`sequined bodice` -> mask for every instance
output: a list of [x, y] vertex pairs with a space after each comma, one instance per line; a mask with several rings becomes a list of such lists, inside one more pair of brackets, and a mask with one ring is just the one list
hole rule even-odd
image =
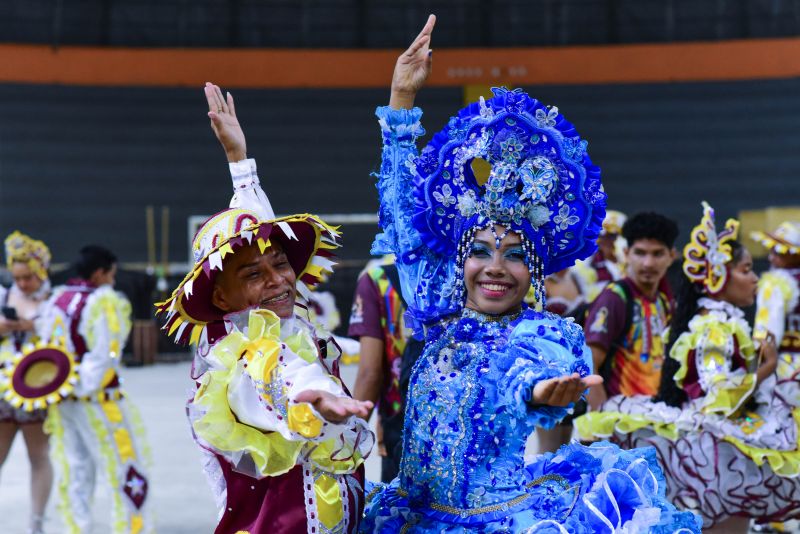
[[[514, 365], [519, 365], [519, 347], [509, 351], [509, 337], [519, 325], [535, 327], [554, 340], [562, 338], [564, 348], [576, 341], [582, 348], [583, 338], [567, 341], [560, 324], [580, 329], [552, 315], [528, 310], [516, 315], [495, 319], [469, 311], [441, 323], [428, 332], [426, 349], [413, 371], [410, 384], [400, 483], [411, 499], [436, 503], [461, 509], [480, 507], [508, 501], [524, 493], [526, 481], [523, 457], [526, 439], [533, 430], [536, 421], [526, 400], [514, 395], [514, 390], [526, 389], [515, 383]], [[574, 359], [563, 369], [554, 358], [552, 375], [557, 376], [573, 369]]]

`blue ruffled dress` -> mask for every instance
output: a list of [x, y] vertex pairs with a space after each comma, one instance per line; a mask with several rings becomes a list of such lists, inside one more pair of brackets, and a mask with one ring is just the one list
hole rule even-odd
[[421, 110], [377, 109], [384, 134], [384, 157], [378, 185], [381, 196], [381, 222], [385, 233], [378, 237], [373, 251], [395, 253], [413, 320], [427, 323], [426, 348], [412, 371], [406, 410], [403, 457], [400, 476], [388, 484], [368, 486], [361, 532], [392, 533], [531, 532], [576, 533], [633, 532], [699, 533], [700, 519], [688, 512], [679, 512], [665, 500], [665, 482], [652, 449], [623, 450], [604, 442], [587, 447], [572, 443], [525, 466], [523, 458], [526, 440], [536, 427], [552, 428], [572, 407], [534, 406], [530, 401], [531, 390], [538, 381], [575, 372], [585, 376], [591, 372], [591, 355], [579, 326], [555, 315], [526, 309], [514, 315], [490, 316], [466, 309], [454, 311], [448, 290], [452, 265], [420, 243], [409, 214], [415, 140], [423, 131], [419, 123]]

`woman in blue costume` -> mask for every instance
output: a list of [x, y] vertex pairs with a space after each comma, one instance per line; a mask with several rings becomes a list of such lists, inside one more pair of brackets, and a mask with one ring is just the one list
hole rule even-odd
[[395, 66], [390, 105], [376, 110], [383, 133], [383, 160], [378, 179], [382, 233], [377, 238], [372, 252], [396, 254], [403, 292], [410, 309], [406, 319], [418, 334], [425, 333], [426, 349], [412, 371], [405, 422], [404, 451], [399, 478], [369, 489], [362, 532], [587, 532], [700, 532], [694, 515], [678, 511], [664, 500], [665, 482], [651, 449], [625, 451], [604, 442], [587, 448], [573, 443], [526, 466], [523, 459], [525, 440], [537, 426], [550, 428], [570, 411], [587, 387], [601, 380], [590, 372], [591, 356], [578, 325], [554, 315], [525, 308], [522, 300], [531, 284], [542, 302], [542, 278], [592, 254], [606, 207], [598, 168], [593, 166], [575, 129], [553, 108], [547, 108], [521, 91], [495, 90], [495, 98], [467, 106], [418, 154], [414, 141], [425, 132], [420, 125], [421, 109], [411, 107], [431, 68], [430, 40], [435, 18], [431, 15], [424, 29]]

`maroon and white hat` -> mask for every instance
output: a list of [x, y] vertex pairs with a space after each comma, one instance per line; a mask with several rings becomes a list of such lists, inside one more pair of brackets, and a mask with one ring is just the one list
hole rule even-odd
[[297, 278], [298, 292], [305, 297], [307, 287], [318, 284], [324, 275], [331, 272], [333, 265], [333, 252], [339, 245], [339, 232], [312, 214], [300, 214], [265, 220], [254, 210], [243, 208], [229, 208], [210, 217], [199, 229], [193, 240], [192, 249], [195, 262], [194, 266], [166, 301], [156, 304], [158, 314], [167, 316], [164, 328], [180, 344], [197, 343], [209, 324], [222, 323], [225, 313], [212, 304], [212, 294], [216, 275], [223, 270], [223, 259], [242, 246], [257, 243], [263, 253], [274, 241], [280, 243]]

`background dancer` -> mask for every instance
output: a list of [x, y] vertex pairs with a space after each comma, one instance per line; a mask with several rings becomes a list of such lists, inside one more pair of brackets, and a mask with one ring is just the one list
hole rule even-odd
[[626, 247], [625, 240], [622, 236], [622, 229], [628, 218], [623, 212], [612, 210], [607, 210], [600, 235], [598, 239], [598, 251], [588, 259], [577, 262], [572, 270], [578, 278], [588, 302], [593, 301], [609, 283], [620, 279], [626, 276], [624, 256]]
[[613, 438], [625, 446], [655, 446], [667, 478], [668, 497], [675, 505], [701, 513], [705, 528], [712, 532], [747, 532], [750, 517], [761, 523], [786, 520], [800, 515], [800, 456], [798, 449], [798, 405], [787, 402], [799, 384], [795, 381], [777, 381], [774, 374], [777, 352], [773, 336], [768, 336], [757, 349], [741, 308], [754, 304], [757, 282], [749, 252], [737, 241], [738, 221], [730, 219], [720, 233], [716, 231], [713, 210], [704, 202], [704, 215], [683, 252], [685, 281], [678, 298], [678, 307], [670, 328], [669, 356], [665, 363], [657, 399], [642, 396], [627, 397], [620, 395], [611, 398], [597, 411], [575, 420], [582, 437]]
[[[773, 233], [754, 232], [752, 238], [769, 250], [770, 270], [763, 274], [759, 282], [758, 305], [754, 328], [754, 339], [761, 341], [772, 335], [779, 349], [778, 361], [776, 371], [779, 379], [792, 379], [797, 377], [800, 372], [800, 222], [783, 222]], [[794, 401], [800, 405], [800, 396]]]
[[76, 360], [79, 379], [71, 396], [50, 408], [46, 428], [51, 437], [53, 456], [59, 472], [59, 507], [69, 534], [83, 534], [91, 531], [95, 482], [99, 472], [108, 484], [111, 495], [111, 533], [148, 533], [154, 530], [148, 512], [150, 486], [142, 422], [122, 390], [119, 372], [121, 355], [131, 327], [131, 307], [126, 298], [113, 290], [117, 269], [117, 258], [108, 250], [99, 246], [87, 246], [81, 249], [75, 267], [78, 277], [55, 289], [52, 296], [43, 309], [41, 335], [46, 341], [64, 343]]
[[[13, 277], [13, 284], [8, 290], [0, 286], [0, 299], [3, 315], [0, 319], [0, 370], [4, 368], [22, 348], [24, 344], [34, 342], [38, 339], [35, 324], [43, 304], [49, 298], [51, 287], [48, 274], [51, 257], [50, 251], [44, 243], [19, 232], [15, 231], [5, 239], [6, 264]], [[38, 409], [29, 412], [22, 408], [15, 408], [2, 398], [3, 386], [0, 378], [0, 467], [4, 463], [17, 432], [21, 432], [25, 441], [31, 468], [30, 496], [31, 502], [30, 534], [43, 534], [44, 517], [53, 479], [53, 471], [48, 452], [48, 439], [42, 427], [48, 410]]]

